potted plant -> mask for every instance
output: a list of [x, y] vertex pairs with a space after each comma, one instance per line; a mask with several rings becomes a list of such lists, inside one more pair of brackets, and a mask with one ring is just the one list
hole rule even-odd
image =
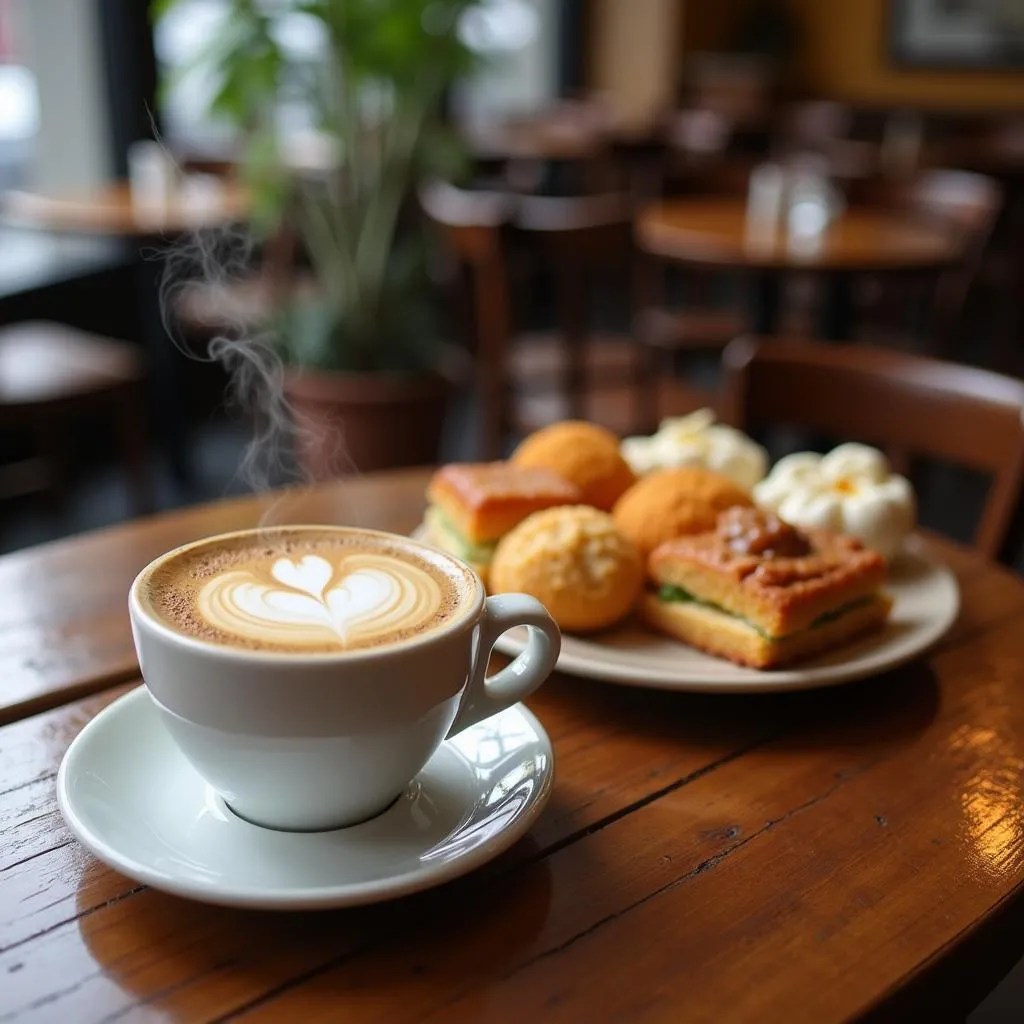
[[[268, 240], [288, 228], [308, 260], [317, 285], [312, 291], [282, 288], [275, 319], [276, 347], [284, 364], [284, 391], [297, 423], [298, 454], [314, 479], [353, 467], [362, 470], [435, 461], [450, 385], [437, 293], [429, 278], [421, 218], [409, 215], [409, 201], [418, 180], [451, 173], [460, 163], [460, 149], [442, 121], [445, 91], [471, 67], [472, 53], [459, 36], [460, 21], [476, 0], [229, 0], [220, 29], [182, 74], [200, 73], [210, 83], [209, 112], [235, 123], [244, 141], [242, 175], [253, 201], [253, 230]], [[289, 166], [289, 146], [279, 127], [283, 100], [310, 113], [331, 158], [315, 173], [298, 173]], [[296, 60], [287, 35], [297, 29], [320, 41], [317, 59]], [[186, 0], [157, 0], [157, 18]]]

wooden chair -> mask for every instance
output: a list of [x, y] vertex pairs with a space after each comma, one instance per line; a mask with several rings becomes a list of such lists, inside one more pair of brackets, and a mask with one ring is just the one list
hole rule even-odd
[[504, 237], [514, 206], [513, 196], [497, 192], [479, 192], [458, 188], [446, 182], [432, 181], [419, 190], [419, 201], [424, 213], [440, 232], [449, 253], [465, 273], [469, 286], [468, 302], [460, 305], [461, 317], [475, 357], [475, 389], [481, 412], [478, 450], [482, 458], [493, 459], [500, 456], [508, 419], [506, 404], [507, 360], [512, 327]]
[[974, 538], [974, 546], [987, 557], [1006, 555], [1024, 480], [1024, 383], [991, 372], [870, 346], [833, 346], [807, 341], [743, 339], [732, 342], [723, 355], [727, 394], [726, 417], [737, 427], [748, 430], [767, 425], [798, 425], [836, 437], [858, 440], [901, 453], [935, 458], [987, 473], [993, 480]]
[[703, 109], [681, 109], [666, 116], [664, 127], [664, 139], [669, 151], [695, 164], [706, 162], [720, 162], [728, 152], [735, 126], [729, 117], [713, 110]]
[[[634, 329], [637, 338], [649, 349], [652, 372], [661, 375], [669, 373], [678, 355], [719, 351], [746, 330], [747, 324], [742, 309], [715, 305], [712, 300], [713, 288], [721, 281], [722, 274], [689, 268], [677, 272], [685, 305], [679, 309], [668, 304], [666, 263], [653, 256], [642, 254], [639, 258], [638, 311]], [[704, 195], [722, 198], [745, 199], [754, 162], [745, 157], [711, 162], [692, 162], [666, 167], [656, 189], [647, 198], [677, 195]], [[693, 389], [694, 400], [702, 404], [715, 405], [718, 396], [714, 391]]]
[[847, 104], [826, 100], [812, 100], [788, 104], [781, 111], [778, 133], [779, 141], [788, 148], [799, 150], [805, 149], [825, 151], [832, 142], [849, 137], [853, 123], [853, 111]]
[[[562, 198], [473, 192], [434, 182], [421, 190], [420, 199], [425, 214], [440, 229], [450, 251], [467, 271], [476, 359], [476, 389], [483, 409], [479, 449], [483, 458], [500, 457], [507, 434], [524, 432], [568, 415], [599, 420], [618, 432], [649, 426], [656, 414], [639, 402], [639, 378], [644, 364], [631, 337], [592, 330], [588, 302], [596, 278], [613, 274], [615, 284], [629, 280], [632, 258], [632, 205], [624, 194]], [[522, 332], [514, 311], [522, 306], [511, 297], [519, 282], [510, 267], [517, 256], [525, 255], [530, 273], [524, 285], [532, 289], [540, 276], [552, 285], [556, 325], [553, 331]]]
[[790, 104], [782, 109], [778, 119], [773, 145], [774, 158], [781, 160], [796, 159], [812, 154], [818, 158], [823, 172], [836, 181], [856, 181], [877, 173], [882, 150], [879, 143], [851, 137], [855, 121], [854, 110], [846, 104], [834, 101], [814, 100]]
[[28, 322], [0, 328], [0, 424], [15, 431], [26, 431], [32, 436], [37, 457], [26, 462], [9, 464], [0, 473], [0, 487], [6, 495], [42, 490], [48, 491], [60, 510], [65, 497], [75, 429], [84, 417], [100, 414], [112, 421], [135, 512], [140, 514], [153, 510], [146, 450], [142, 360], [135, 346], [90, 334], [58, 323]]
[[754, 56], [724, 53], [696, 53], [688, 57], [685, 90], [686, 107], [710, 110], [728, 117], [735, 126], [734, 142], [743, 146], [746, 151], [759, 151], [767, 141], [778, 76], [777, 70], [770, 62]]
[[635, 255], [632, 238], [633, 208], [631, 197], [624, 193], [562, 198], [531, 196], [520, 197], [513, 216], [511, 242], [525, 248], [531, 258], [534, 282], [539, 274], [552, 284], [556, 330], [519, 333], [510, 351], [510, 369], [525, 395], [516, 404], [516, 427], [524, 433], [560, 418], [593, 418], [621, 433], [638, 428], [639, 403], [635, 400], [642, 360], [631, 335], [592, 329], [590, 299], [602, 284], [613, 294], [624, 291], [630, 301], [635, 269]]
[[924, 285], [932, 294], [923, 335], [928, 353], [947, 358], [953, 355], [969, 297], [979, 275], [993, 231], [1003, 205], [1003, 189], [996, 181], [984, 175], [958, 170], [925, 170], [909, 179], [876, 178], [855, 183], [849, 189], [850, 202], [886, 207], [937, 226], [958, 238], [961, 244], [961, 257], [955, 264], [935, 277], [901, 282], [905, 287], [895, 287], [890, 283], [878, 286], [874, 312], [879, 338], [897, 348], [914, 344], [905, 333], [895, 332], [884, 321], [886, 310], [905, 309], [913, 295], [904, 285]]

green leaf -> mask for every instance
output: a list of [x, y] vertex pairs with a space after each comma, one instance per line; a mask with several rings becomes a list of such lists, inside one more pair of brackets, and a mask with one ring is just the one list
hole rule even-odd
[[[441, 123], [440, 104], [445, 88], [474, 65], [474, 57], [457, 36], [458, 17], [479, 0], [280, 0], [273, 5], [257, 0], [229, 0], [224, 21], [181, 75], [204, 73], [214, 85], [208, 113], [234, 123], [248, 140], [242, 174], [254, 198], [254, 228], [263, 234], [275, 230], [286, 216], [292, 218], [323, 289], [320, 301], [282, 315], [280, 327], [282, 350], [293, 363], [328, 368], [413, 372], [434, 366], [444, 327], [428, 275], [419, 221], [404, 225], [400, 214], [421, 175], [457, 177], [467, 164], [460, 140]], [[281, 98], [307, 100], [315, 120], [337, 141], [341, 166], [325, 181], [298, 181], [287, 168], [276, 126]], [[330, 44], [323, 60], [291, 62], [274, 38], [278, 18], [301, 13], [322, 23]], [[161, 17], [185, 0], [156, 0], [153, 15]]]
[[184, 1], [182, 0], [150, 0], [150, 20], [155, 23], [167, 15], [169, 11]]
[[416, 172], [420, 178], [439, 178], [454, 182], [463, 179], [472, 167], [463, 141], [455, 131], [447, 126], [436, 124], [428, 126], [424, 131], [416, 155]]

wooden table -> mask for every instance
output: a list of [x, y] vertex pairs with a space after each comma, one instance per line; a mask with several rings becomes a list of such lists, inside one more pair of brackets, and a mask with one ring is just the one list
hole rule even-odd
[[215, 228], [231, 222], [245, 220], [250, 209], [246, 192], [236, 183], [224, 182], [216, 194], [202, 200], [190, 199], [187, 193], [182, 193], [165, 204], [134, 204], [127, 181], [114, 181], [87, 193], [53, 195], [16, 191], [6, 193], [3, 199], [3, 213], [6, 220], [15, 225], [57, 232], [96, 234], [145, 240], [163, 236], [172, 237], [207, 228]]
[[133, 244], [140, 332], [145, 346], [157, 429], [175, 474], [184, 485], [192, 478], [187, 456], [188, 425], [186, 416], [184, 358], [167, 335], [160, 302], [165, 266], [162, 249], [183, 236], [245, 220], [249, 211], [249, 200], [243, 188], [226, 181], [216, 193], [198, 199], [185, 191], [164, 205], [134, 204], [128, 184], [117, 180], [85, 194], [73, 193], [52, 195], [13, 191], [4, 195], [0, 209], [3, 221], [15, 226], [62, 234], [121, 238]]
[[952, 543], [934, 542], [961, 579], [964, 612], [954, 629], [927, 658], [877, 679], [829, 691], [770, 697], [703, 697], [630, 689], [556, 676], [530, 702], [556, 744], [557, 780], [551, 804], [529, 837], [486, 870], [435, 891], [378, 907], [308, 915], [233, 911], [194, 904], [150, 890], [101, 867], [70, 837], [54, 805], [54, 775], [67, 744], [87, 720], [137, 680], [124, 601], [130, 579], [153, 555], [187, 539], [261, 520], [352, 522], [406, 531], [419, 520], [426, 473], [403, 471], [274, 498], [246, 499], [135, 523], [0, 559], [3, 724], [0, 728], [0, 1019], [19, 1021], [178, 1020], [543, 1021], [841, 1021], [868, 1014], [894, 1020], [961, 1018], [1024, 950], [1024, 818], [1020, 809], [1024, 759], [1024, 584]]
[[752, 287], [751, 331], [763, 335], [775, 334], [778, 325], [780, 277], [791, 271], [812, 272], [822, 276], [829, 291], [818, 330], [821, 338], [844, 341], [852, 331], [851, 276], [868, 273], [937, 271], [959, 258], [960, 245], [953, 235], [932, 226], [882, 210], [851, 206], [829, 227], [816, 247], [791, 245], [784, 230], [768, 234], [750, 230], [745, 200], [706, 198], [678, 199], [654, 203], [641, 210], [636, 221], [636, 239], [641, 249], [660, 258], [702, 267], [741, 270], [750, 276]]

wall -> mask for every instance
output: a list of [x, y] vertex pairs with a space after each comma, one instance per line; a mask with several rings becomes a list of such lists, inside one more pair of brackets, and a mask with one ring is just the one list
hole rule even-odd
[[[789, 84], [807, 94], [829, 96], [862, 104], [887, 106], [910, 105], [948, 109], [1024, 108], [1024, 73], [941, 72], [900, 69], [891, 62], [888, 51], [888, 0], [788, 0], [788, 6], [797, 18], [801, 40], [800, 51], [793, 61]], [[733, 28], [751, 0], [687, 0], [683, 32], [684, 52], [714, 50], [728, 45]]]
[[78, 0], [25, 0], [22, 6], [25, 23], [27, 62], [36, 78], [39, 98], [40, 122], [36, 140], [31, 185], [42, 190], [82, 189], [102, 182], [110, 177], [109, 129], [104, 101], [100, 45], [95, 5]]
[[680, 7], [679, 0], [591, 0], [590, 23], [590, 68], [588, 77], [592, 89], [606, 93], [611, 107], [628, 122], [642, 123], [655, 113], [672, 105], [676, 96]]
[[686, 0], [684, 7], [682, 37], [685, 52], [714, 52], [729, 47], [731, 34], [746, 5], [746, 0]]
[[[1024, 73], [938, 72], [900, 69], [891, 62], [888, 51], [888, 0], [790, 0], [791, 8], [800, 16], [802, 36], [801, 54], [795, 69], [795, 82], [810, 92], [867, 104], [931, 106], [945, 108], [1024, 108]], [[706, 0], [690, 0], [700, 4]]]

